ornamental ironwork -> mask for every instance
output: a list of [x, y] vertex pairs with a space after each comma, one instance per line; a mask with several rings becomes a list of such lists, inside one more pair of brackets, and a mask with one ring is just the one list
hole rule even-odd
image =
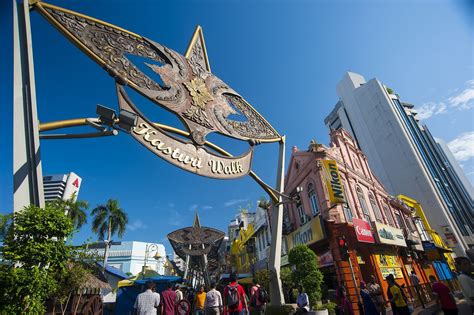
[[[237, 92], [211, 72], [202, 30], [198, 27], [184, 56], [165, 46], [139, 35], [94, 18], [49, 4], [37, 1], [32, 6], [73, 43], [107, 71], [116, 81], [120, 109], [129, 111], [138, 117], [138, 123], [130, 132], [135, 139], [159, 157], [183, 169], [206, 177], [226, 179], [241, 177], [250, 173], [254, 145], [263, 142], [276, 142], [282, 139], [275, 129]], [[149, 120], [129, 99], [124, 86], [128, 86], [157, 105], [177, 115], [186, 127], [187, 140], [174, 136]], [[214, 132], [243, 141], [248, 141], [250, 145], [249, 150], [241, 156], [233, 157], [218, 155], [206, 139], [207, 135]], [[149, 69], [160, 78], [155, 80], [144, 72], [145, 67]], [[141, 64], [134, 64], [132, 56], [139, 57], [147, 61]]]

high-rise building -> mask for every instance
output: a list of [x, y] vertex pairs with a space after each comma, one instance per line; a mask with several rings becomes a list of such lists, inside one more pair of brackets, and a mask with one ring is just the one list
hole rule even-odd
[[474, 245], [474, 224], [473, 201], [469, 194], [469, 190], [454, 170], [455, 161], [447, 157], [446, 148], [442, 149], [434, 139], [426, 126], [419, 123], [414, 106], [401, 101], [398, 95], [375, 78], [367, 81], [359, 74], [348, 72], [337, 86], [337, 93], [340, 98], [335, 107], [325, 119], [325, 124], [331, 129], [343, 128], [349, 131], [365, 154], [372, 169], [390, 193], [411, 195], [422, 204], [429, 219], [448, 245], [455, 249], [457, 254], [465, 255], [465, 250]]
[[72, 172], [68, 174], [64, 174], [45, 176], [43, 178], [44, 193], [45, 201], [50, 201], [56, 199], [68, 200], [73, 196], [77, 198], [82, 181], [82, 179], [76, 174]]

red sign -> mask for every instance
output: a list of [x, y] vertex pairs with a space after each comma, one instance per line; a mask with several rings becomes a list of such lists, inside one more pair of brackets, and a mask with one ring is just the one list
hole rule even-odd
[[355, 218], [353, 218], [353, 223], [357, 238], [359, 242], [374, 243], [375, 243], [375, 240], [371, 230], [371, 227], [369, 223], [363, 220]]

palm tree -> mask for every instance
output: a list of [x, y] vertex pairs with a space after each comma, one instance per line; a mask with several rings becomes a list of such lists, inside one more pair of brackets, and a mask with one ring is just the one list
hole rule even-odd
[[67, 200], [57, 199], [51, 202], [52, 204], [65, 209], [66, 214], [72, 221], [73, 225], [76, 229], [80, 229], [87, 221], [87, 215], [85, 211], [88, 209], [88, 202], [79, 200], [76, 200], [76, 192]]
[[[92, 224], [92, 231], [98, 235], [99, 240], [104, 240], [105, 244], [104, 259], [103, 268], [105, 269], [107, 262], [109, 249], [112, 236], [116, 233], [119, 238], [123, 237], [128, 220], [128, 216], [119, 205], [118, 200], [113, 199], [109, 199], [105, 205], [99, 205], [92, 210], [91, 214], [94, 216]], [[107, 235], [107, 239], [103, 238]]]

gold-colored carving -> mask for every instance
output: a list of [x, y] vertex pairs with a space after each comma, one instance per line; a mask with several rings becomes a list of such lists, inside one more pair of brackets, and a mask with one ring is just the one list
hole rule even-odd
[[198, 106], [203, 109], [204, 109], [206, 103], [213, 100], [213, 98], [207, 89], [204, 81], [200, 78], [195, 78], [189, 82], [185, 82], [184, 84], [188, 90], [192, 98], [194, 104]]

